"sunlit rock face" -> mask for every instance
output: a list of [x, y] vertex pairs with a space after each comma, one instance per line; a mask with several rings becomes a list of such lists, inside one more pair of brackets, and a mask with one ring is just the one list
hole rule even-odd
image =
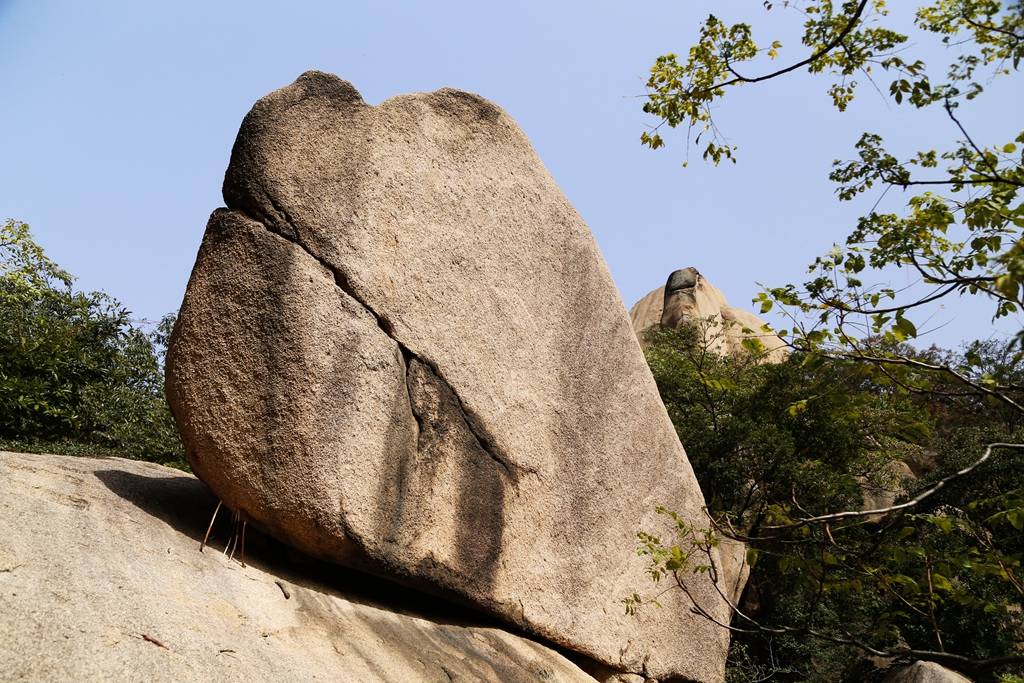
[[[615, 671], [659, 679], [720, 681], [724, 674], [728, 632], [694, 613], [682, 590], [660, 595], [661, 607], [626, 615], [623, 597], [652, 590], [644, 559], [634, 554], [636, 531], [666, 532], [660, 504], [701, 525], [703, 499], [591, 233], [543, 167], [522, 131], [501, 109], [477, 96], [455, 90], [400, 96], [369, 107], [350, 83], [312, 71], [258, 101], [241, 126], [223, 188], [227, 208], [213, 212], [195, 265], [167, 358], [167, 392], [194, 470], [228, 506], [273, 535], [314, 555], [377, 573], [474, 606]], [[729, 609], [706, 574], [687, 576], [690, 593], [714, 617], [727, 621]]]

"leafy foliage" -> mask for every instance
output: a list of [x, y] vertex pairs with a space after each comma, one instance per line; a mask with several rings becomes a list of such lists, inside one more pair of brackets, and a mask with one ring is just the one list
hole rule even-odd
[[163, 395], [161, 357], [173, 316], [163, 319], [151, 335], [132, 322], [128, 310], [102, 292], [83, 293], [72, 290], [73, 277], [53, 263], [33, 240], [27, 224], [9, 220], [0, 229], [0, 444], [9, 449], [88, 454], [114, 454], [184, 467], [182, 447]]
[[710, 323], [699, 321], [680, 329], [651, 329], [647, 357], [670, 415], [687, 450], [710, 508], [743, 520], [764, 518], [772, 504], [790, 500], [794, 492], [812, 509], [844, 507], [860, 503], [859, 477], [884, 477], [886, 464], [901, 457], [931, 432], [930, 417], [904, 396], [875, 390], [864, 367], [853, 363], [819, 363], [798, 353], [780, 364], [759, 363], [753, 355], [722, 356], [706, 350], [715, 340], [700, 328]]

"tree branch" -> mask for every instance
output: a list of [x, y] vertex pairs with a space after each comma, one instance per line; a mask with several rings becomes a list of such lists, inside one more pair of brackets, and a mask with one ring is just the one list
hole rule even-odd
[[1010, 655], [978, 660], [952, 653], [902, 647], [881, 649], [871, 646], [847, 633], [842, 636], [831, 635], [806, 626], [802, 627], [782, 626], [766, 626], [743, 614], [746, 620], [751, 623], [752, 628], [743, 628], [724, 623], [713, 616], [697, 601], [677, 572], [673, 572], [673, 577], [677, 585], [684, 593], [693, 605], [690, 611], [733, 633], [753, 634], [760, 633], [772, 635], [805, 635], [837, 644], [854, 646], [872, 655], [888, 659], [907, 658], [930, 661], [951, 666], [956, 669], [973, 673], [986, 672], [1002, 666], [1024, 662], [1024, 655]]
[[1024, 37], [1010, 30], [995, 26], [974, 21], [970, 17], [963, 13], [961, 17], [966, 23], [977, 30], [989, 31], [1008, 36], [1015, 42], [1021, 42], [1024, 38]]
[[846, 37], [850, 34], [858, 23], [868, 3], [868, 0], [861, 0], [847, 23], [839, 34], [817, 51], [803, 60], [771, 73], [756, 77], [744, 77], [727, 65], [730, 72], [734, 74], [735, 78], [718, 84], [705, 90], [710, 91], [740, 82], [745, 83], [754, 83], [768, 80], [793, 71], [816, 61], [841, 45]]
[[871, 315], [891, 312], [902, 311], [932, 302], [945, 296], [955, 291], [959, 286], [965, 286], [958, 282], [951, 284], [945, 289], [911, 303], [902, 305], [885, 308], [871, 309], [866, 309], [859, 307], [853, 307], [838, 301], [827, 299], [823, 297], [817, 297], [820, 302], [828, 305], [845, 312], [850, 313]]
[[740, 74], [725, 60], [727, 70], [735, 76], [730, 79], [699, 90], [684, 91], [677, 96], [680, 98], [691, 98], [712, 93], [716, 90], [739, 83], [756, 83], [772, 79], [811, 64], [841, 45], [843, 41], [853, 30], [859, 22], [869, 0], [861, 0], [845, 26], [835, 37], [807, 58], [776, 71], [756, 77], [746, 77]]
[[893, 358], [870, 356], [863, 354], [855, 345], [856, 353], [847, 353], [835, 355], [823, 354], [830, 358], [843, 358], [849, 360], [859, 360], [879, 364], [910, 366], [934, 372], [940, 372], [951, 376], [963, 384], [972, 388], [978, 393], [990, 396], [1024, 414], [1024, 407], [1005, 394], [975, 382], [968, 377], [957, 372], [948, 366], [931, 364], [905, 357]]

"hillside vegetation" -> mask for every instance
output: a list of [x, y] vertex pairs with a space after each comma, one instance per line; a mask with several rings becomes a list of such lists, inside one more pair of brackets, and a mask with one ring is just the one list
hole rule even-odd
[[0, 449], [67, 454], [103, 454], [148, 460], [185, 469], [182, 446], [163, 394], [162, 357], [173, 322], [173, 315], [153, 324], [135, 320], [124, 306], [105, 293], [76, 291], [73, 276], [48, 258], [25, 224], [9, 219], [0, 229]]

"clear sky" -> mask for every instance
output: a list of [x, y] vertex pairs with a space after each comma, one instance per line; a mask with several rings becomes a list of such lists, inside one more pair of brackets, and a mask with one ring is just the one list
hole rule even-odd
[[[653, 153], [639, 146], [638, 135], [651, 121], [640, 110], [646, 71], [659, 53], [687, 48], [707, 12], [737, 9], [761, 15], [761, 1], [643, 3], [602, 1], [525, 2], [379, 1], [267, 2], [259, 1], [0, 0], [0, 216], [27, 221], [49, 254], [78, 277], [78, 287], [108, 291], [140, 317], [153, 319], [179, 306], [209, 212], [222, 204], [219, 187], [241, 119], [256, 99], [312, 68], [333, 72], [352, 82], [372, 104], [399, 93], [450, 86], [479, 93], [503, 106], [526, 131], [553, 176], [593, 230], [627, 306], [663, 281], [672, 269], [695, 265], [737, 305], [748, 306], [759, 282], [775, 285], [802, 280], [805, 265], [846, 235], [854, 219], [872, 204], [839, 204], [826, 177], [833, 158], [848, 158], [861, 131], [878, 131], [907, 151], [950, 140], [949, 124], [941, 111], [921, 113], [891, 106], [867, 84], [847, 114], [835, 113], [825, 93], [827, 82], [801, 73], [734, 93], [719, 110], [719, 123], [740, 149], [740, 164], [727, 168], [704, 166], [696, 153], [684, 170], [682, 137], [670, 135], [668, 148]], [[985, 143], [1006, 142], [1017, 133], [1022, 101], [1009, 80], [993, 84], [991, 97], [960, 115]], [[949, 323], [928, 339], [946, 345], [993, 333], [987, 307], [954, 304], [938, 312], [933, 323]], [[786, 44], [782, 59], [805, 56], [792, 31], [801, 23], [798, 15], [775, 11]], [[897, 273], [894, 284], [905, 284], [908, 276]]]

